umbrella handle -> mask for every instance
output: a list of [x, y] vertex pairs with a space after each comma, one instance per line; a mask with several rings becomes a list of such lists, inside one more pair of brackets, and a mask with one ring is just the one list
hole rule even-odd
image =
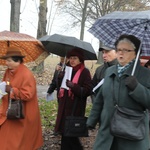
[[137, 64], [139, 57], [141, 52], [142, 42], [141, 42], [137, 55], [135, 61], [132, 71], [131, 76], [133, 76], [134, 75]]

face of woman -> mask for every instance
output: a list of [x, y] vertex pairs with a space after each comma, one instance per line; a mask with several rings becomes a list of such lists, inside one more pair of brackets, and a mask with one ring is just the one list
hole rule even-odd
[[9, 69], [13, 70], [17, 68], [19, 66], [20, 62], [17, 62], [13, 61], [11, 57], [10, 57], [6, 59], [6, 65]]
[[81, 63], [78, 57], [76, 56], [71, 56], [69, 59], [70, 64], [73, 68], [74, 67]]
[[125, 41], [120, 41], [117, 46], [116, 48], [117, 54], [117, 59], [120, 65], [123, 66], [124, 66], [130, 62], [136, 57], [136, 53], [134, 49], [134, 45], [132, 45], [132, 43]]

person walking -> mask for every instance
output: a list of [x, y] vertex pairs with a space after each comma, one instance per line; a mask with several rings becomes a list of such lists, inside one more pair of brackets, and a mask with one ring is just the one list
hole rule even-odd
[[[107, 68], [113, 65], [117, 64], [117, 58], [116, 60], [117, 55], [115, 50], [112, 48], [106, 46], [102, 46], [104, 47], [99, 48], [99, 51], [103, 52], [102, 53], [102, 55], [104, 62], [102, 65], [97, 68], [92, 79], [93, 89], [104, 77], [104, 75]], [[98, 90], [96, 90], [93, 94], [92, 92], [91, 99], [92, 97], [92, 101], [93, 103], [94, 99], [96, 96]]]
[[[84, 55], [82, 50], [76, 48], [67, 53], [67, 58], [69, 59], [69, 63], [66, 65], [72, 68], [72, 71], [71, 80], [66, 80], [66, 86], [69, 87], [69, 90], [68, 90], [64, 88], [60, 88], [60, 89], [58, 97], [59, 99], [57, 116], [56, 121], [55, 129], [55, 133], [57, 133], [61, 134], [61, 150], [83, 150], [83, 147], [78, 137], [66, 137], [64, 134], [64, 128], [65, 120], [66, 116], [70, 116], [72, 114], [73, 106], [73, 105], [76, 99], [77, 103], [77, 106], [74, 113], [74, 116], [82, 116], [85, 114], [86, 102], [88, 96], [90, 95], [92, 87], [91, 84], [91, 76], [89, 71], [86, 67], [85, 69], [84, 60]], [[59, 82], [58, 82], [60, 87], [61, 87], [61, 82], [63, 78], [63, 73], [60, 73], [58, 76]]]
[[[117, 55], [118, 64], [108, 68], [106, 71], [103, 84], [99, 90], [90, 113], [89, 117], [87, 121], [87, 127], [92, 128], [96, 126], [97, 122], [100, 122], [100, 126], [98, 132], [94, 145], [93, 150], [134, 150], [132, 149], [139, 150], [149, 150], [149, 126], [148, 111], [146, 110], [150, 108], [150, 70], [142, 66], [139, 59], [135, 71], [134, 76], [131, 76], [131, 72], [132, 72], [136, 56], [139, 49], [140, 43], [141, 43], [139, 39], [132, 35], [128, 35], [124, 34], [119, 37], [115, 43]], [[113, 98], [114, 96], [117, 100], [119, 107], [124, 107], [135, 110], [144, 111], [146, 116], [144, 120], [145, 124], [145, 130], [146, 130], [144, 139], [136, 141], [124, 139], [124, 138], [113, 136], [110, 132], [110, 122], [115, 110], [114, 102]], [[128, 131], [128, 126], [127, 129]]]
[[[6, 89], [7, 95], [3, 96], [2, 98], [2, 102], [0, 106], [0, 149], [3, 150], [36, 150], [42, 146], [43, 145], [42, 130], [40, 117], [40, 113], [38, 103], [36, 86], [36, 82], [34, 77], [30, 70], [23, 64], [23, 58], [26, 56], [23, 56], [18, 48], [14, 47], [8, 47], [7, 52], [5, 56], [1, 56], [0, 59], [5, 59], [7, 68], [4, 74], [3, 81], [8, 82], [9, 82], [9, 85], [6, 85]], [[24, 112], [25, 118], [23, 119], [17, 119], [15, 120], [7, 119], [7, 112], [9, 100], [8, 98], [8, 93], [10, 98], [10, 99], [14, 99], [18, 98], [22, 100], [24, 104]]]

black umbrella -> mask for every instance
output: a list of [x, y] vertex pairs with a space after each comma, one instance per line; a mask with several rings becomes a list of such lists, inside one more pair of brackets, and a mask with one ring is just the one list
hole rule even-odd
[[50, 36], [50, 35], [43, 36], [43, 37], [39, 39], [47, 50], [51, 53], [64, 57], [67, 55], [67, 52], [75, 48], [79, 48], [83, 50], [84, 54], [84, 59], [87, 60], [97, 60], [97, 57], [95, 52], [91, 44], [87, 42], [80, 40], [74, 37], [61, 35], [59, 34], [54, 34]]

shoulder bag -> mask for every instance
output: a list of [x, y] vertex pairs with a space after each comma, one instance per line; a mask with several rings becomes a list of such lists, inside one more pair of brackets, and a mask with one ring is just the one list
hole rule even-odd
[[110, 131], [112, 135], [118, 137], [130, 140], [134, 140], [135, 141], [144, 139], [145, 135], [145, 113], [144, 111], [140, 111], [118, 106], [117, 101], [115, 98], [114, 91], [114, 82], [113, 85], [113, 102], [114, 100], [115, 111], [110, 123]]

